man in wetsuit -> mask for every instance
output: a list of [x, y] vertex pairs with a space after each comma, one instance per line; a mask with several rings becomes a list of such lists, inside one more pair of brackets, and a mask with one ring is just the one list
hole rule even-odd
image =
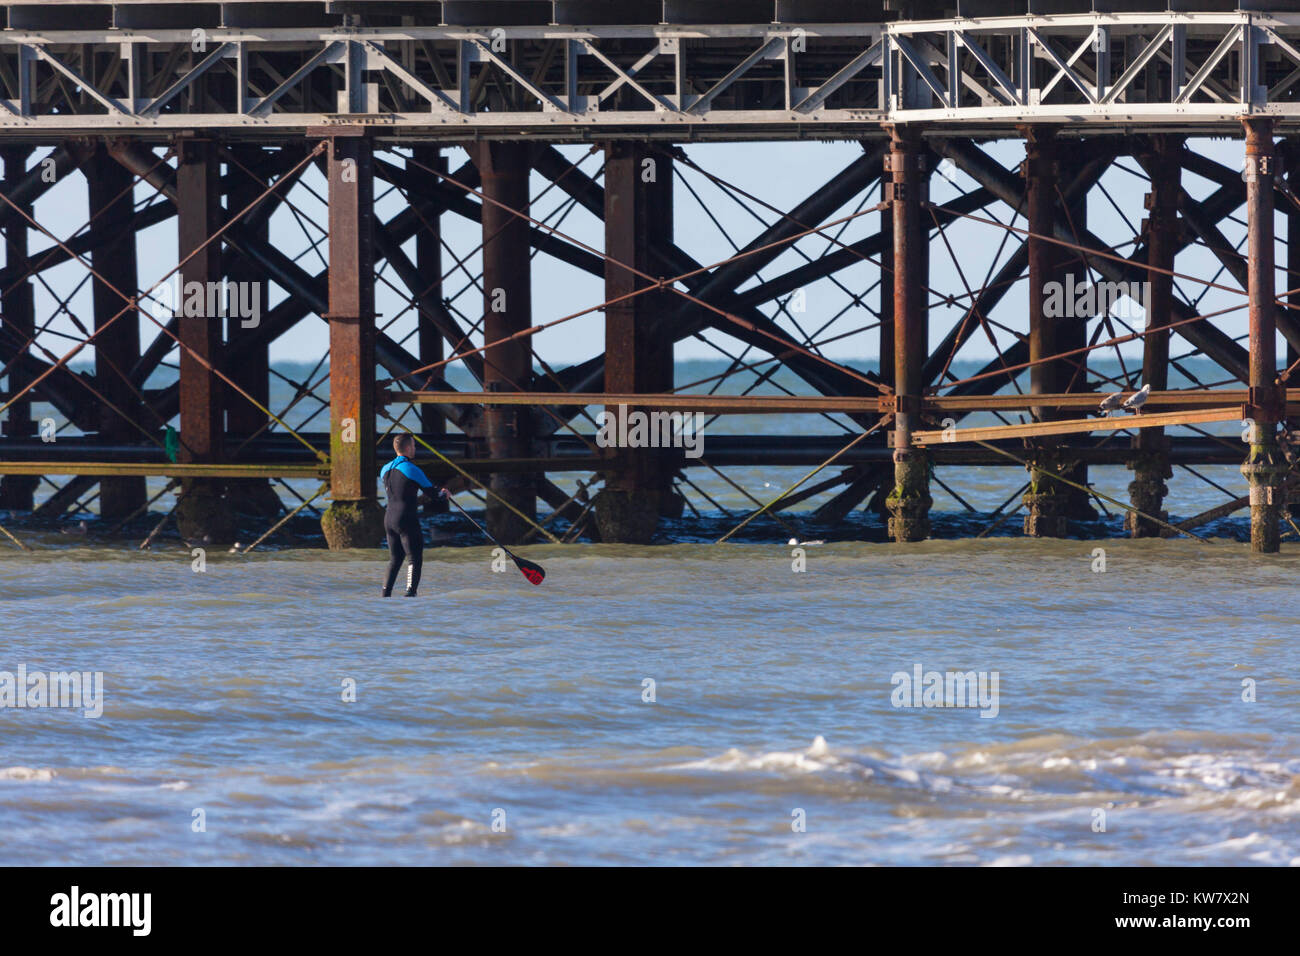
[[[404, 559], [409, 557], [406, 596], [414, 598], [421, 578], [423, 539], [418, 517], [420, 488], [434, 493], [435, 486], [411, 460], [415, 450], [414, 437], [407, 432], [394, 437], [393, 446], [398, 456], [381, 470], [380, 477], [387, 499], [385, 527], [390, 556], [382, 597], [389, 597]], [[446, 494], [444, 489], [437, 489], [435, 493], [440, 497]]]

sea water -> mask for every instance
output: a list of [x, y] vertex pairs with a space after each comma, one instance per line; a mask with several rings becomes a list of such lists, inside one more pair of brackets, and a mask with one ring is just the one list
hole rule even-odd
[[[419, 598], [381, 599], [382, 549], [341, 554], [302, 548], [239, 555], [212, 548], [200, 572], [183, 542], [163, 540], [151, 553], [36, 534], [32, 552], [0, 551], [0, 670], [102, 672], [103, 715], [58, 708], [0, 708], [0, 864], [1300, 864], [1300, 556], [1257, 557], [1236, 540], [1048, 541], [1019, 538], [804, 546], [801, 563], [773, 528], [768, 543], [536, 546], [520, 549], [549, 572], [539, 588], [514, 571], [495, 572], [489, 547], [430, 546]], [[920, 672], [998, 674], [995, 717], [969, 706], [899, 704], [899, 675]]]

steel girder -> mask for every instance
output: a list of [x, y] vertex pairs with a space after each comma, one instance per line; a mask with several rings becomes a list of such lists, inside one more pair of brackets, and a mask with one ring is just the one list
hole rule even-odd
[[265, 138], [332, 124], [371, 125], [379, 136], [456, 140], [477, 134], [567, 140], [610, 137], [691, 139], [782, 138], [867, 135], [883, 123], [922, 122], [942, 131], [1008, 131], [1023, 122], [1068, 123], [1080, 127], [1236, 131], [1242, 113], [1265, 113], [1285, 123], [1300, 121], [1300, 14], [1268, 11], [1080, 13], [869, 22], [619, 23], [582, 26], [556, 23], [396, 26], [364, 14], [300, 26], [203, 24], [174, 4], [179, 18], [171, 26], [68, 29], [67, 19], [19, 20], [0, 34], [0, 129], [39, 140], [53, 133], [121, 131], [161, 137], [176, 129], [209, 129]]

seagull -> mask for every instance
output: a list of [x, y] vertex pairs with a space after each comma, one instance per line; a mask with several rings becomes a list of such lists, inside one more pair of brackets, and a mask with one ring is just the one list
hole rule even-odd
[[799, 541], [795, 538], [790, 538], [788, 542], [788, 546], [812, 546], [825, 544], [825, 540], [817, 540]]
[[83, 536], [87, 534], [88, 530], [88, 526], [86, 520], [81, 520], [76, 526], [66, 526], [60, 529], [61, 533], [67, 535], [72, 535]]
[[1109, 413], [1115, 409], [1120, 408], [1122, 403], [1123, 391], [1107, 395], [1101, 402], [1099, 406], [1099, 414], [1103, 417], [1108, 417]]
[[1131, 396], [1123, 403], [1122, 408], [1127, 411], [1140, 414], [1141, 409], [1148, 399], [1150, 392], [1150, 385], [1148, 384]]

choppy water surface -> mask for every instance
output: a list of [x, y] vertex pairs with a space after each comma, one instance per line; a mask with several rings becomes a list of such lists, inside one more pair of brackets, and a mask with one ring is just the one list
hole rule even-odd
[[[527, 547], [550, 575], [538, 589], [514, 573], [492, 574], [487, 548], [444, 548], [427, 551], [424, 594], [416, 600], [378, 598], [384, 552], [211, 554], [201, 575], [177, 541], [150, 553], [69, 545], [52, 534], [38, 553], [0, 552], [0, 669], [104, 671], [107, 700], [98, 721], [65, 710], [0, 710], [0, 864], [346, 864], [541, 863], [1300, 864], [1300, 665], [1296, 555], [1258, 560], [1236, 541], [934, 541], [904, 548], [859, 542], [807, 547], [807, 573], [794, 573], [784, 544]], [[984, 720], [975, 709], [894, 709], [891, 674], [923, 669], [999, 672], [999, 715]], [[1106, 573], [1091, 570], [1096, 546], [1106, 547]], [[357, 702], [342, 701], [344, 679], [356, 680]], [[1255, 682], [1256, 703], [1242, 702], [1245, 678]], [[207, 832], [193, 832], [194, 810], [204, 810]], [[654, 679], [656, 701], [643, 702], [645, 678]], [[802, 809], [807, 832], [791, 830]]]

